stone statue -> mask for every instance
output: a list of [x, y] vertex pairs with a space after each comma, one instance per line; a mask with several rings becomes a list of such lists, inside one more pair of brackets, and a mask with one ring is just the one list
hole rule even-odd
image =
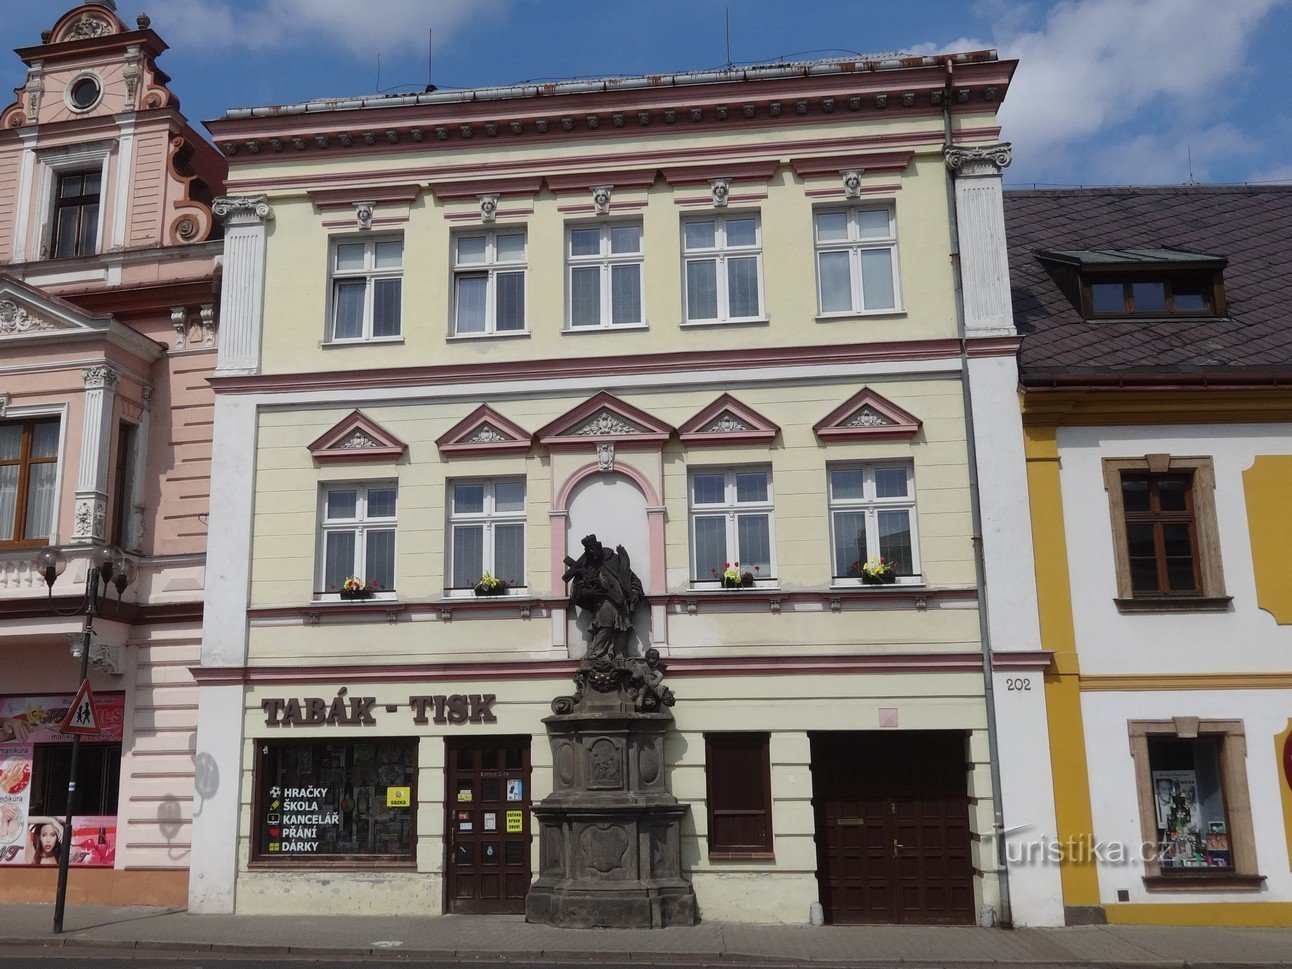
[[590, 636], [586, 658], [590, 660], [612, 660], [625, 654], [621, 646], [623, 634], [633, 628], [633, 616], [645, 595], [640, 579], [632, 570], [628, 554], [621, 544], [612, 551], [601, 544], [594, 534], [581, 539], [584, 551], [577, 561], [566, 558], [567, 570], [563, 578], [571, 584], [571, 604], [584, 609], [589, 615]]

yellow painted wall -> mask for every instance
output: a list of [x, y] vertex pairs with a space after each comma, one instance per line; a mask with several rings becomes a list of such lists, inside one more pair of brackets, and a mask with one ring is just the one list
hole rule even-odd
[[[611, 155], [597, 164], [642, 166], [633, 153], [686, 148], [696, 152], [693, 162], [707, 162], [703, 151], [725, 145], [749, 144], [752, 157], [770, 157], [782, 163], [766, 185], [766, 200], [731, 202], [726, 214], [757, 213], [761, 220], [766, 323], [684, 328], [682, 299], [681, 219], [723, 213], [707, 206], [681, 206], [674, 199], [704, 195], [704, 185], [671, 186], [661, 178], [647, 191], [620, 191], [614, 201], [646, 200], [645, 209], [614, 210], [599, 221], [630, 220], [643, 222], [646, 330], [565, 332], [565, 231], [569, 223], [597, 221], [588, 215], [559, 212], [561, 206], [588, 204], [586, 191], [556, 195], [544, 188], [532, 201], [532, 215], [508, 215], [508, 210], [529, 208], [531, 201], [504, 197], [495, 228], [525, 226], [528, 241], [527, 336], [450, 339], [452, 306], [451, 237], [454, 232], [483, 230], [476, 203], [444, 202], [424, 187], [403, 225], [376, 227], [369, 235], [401, 235], [405, 241], [402, 342], [325, 346], [329, 301], [328, 238], [360, 236], [353, 228], [325, 228], [339, 213], [318, 209], [301, 188], [269, 188], [275, 215], [268, 236], [263, 368], [265, 373], [502, 361], [566, 356], [724, 350], [752, 344], [788, 346], [954, 337], [954, 297], [948, 263], [947, 201], [940, 125], [921, 122], [928, 138], [904, 173], [878, 172], [863, 175], [863, 188], [901, 183], [900, 191], [865, 196], [865, 202], [893, 202], [897, 214], [901, 312], [817, 322], [812, 220], [813, 207], [842, 204], [842, 197], [826, 200], [806, 196], [807, 188], [837, 187], [838, 178], [803, 182], [788, 165], [789, 158], [822, 150], [796, 147], [794, 142], [916, 130], [911, 121], [892, 123], [841, 116], [838, 127], [800, 126], [742, 135], [684, 137], [664, 132], [610, 142]], [[517, 172], [554, 172], [587, 165], [593, 145], [574, 152], [567, 145], [513, 145], [504, 152], [481, 145], [460, 148], [450, 156], [426, 148], [348, 159], [343, 166], [328, 158], [238, 169], [248, 186], [261, 174], [277, 179], [298, 174], [302, 188], [321, 175], [348, 174], [426, 186], [444, 164], [505, 163]], [[420, 177], [384, 175], [390, 169], [425, 173]], [[447, 213], [473, 214], [471, 219], [448, 222]], [[738, 192], [762, 190], [752, 183], [739, 182]], [[667, 163], [687, 164], [686, 156]]]
[[1292, 516], [1288, 512], [1288, 497], [1292, 492], [1292, 455], [1261, 455], [1242, 473], [1250, 535], [1258, 605], [1273, 616], [1279, 625], [1292, 624], [1292, 583], [1288, 580], [1292, 572]]

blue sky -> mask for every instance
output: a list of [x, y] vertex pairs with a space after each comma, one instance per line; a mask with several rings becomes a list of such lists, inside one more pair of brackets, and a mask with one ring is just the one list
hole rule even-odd
[[[366, 93], [381, 90], [419, 90], [427, 80], [427, 30], [434, 29], [433, 79], [441, 88], [485, 86], [537, 79], [696, 70], [725, 64], [724, 13], [730, 11], [731, 58], [736, 64], [831, 56], [836, 52], [933, 51], [992, 47], [1022, 62], [1000, 116], [1016, 158], [1006, 177], [1011, 184], [1174, 184], [1194, 180], [1215, 182], [1292, 182], [1292, 105], [1282, 64], [1292, 43], [1292, 0], [699, 0], [118, 0], [119, 12], [128, 23], [143, 9], [171, 48], [162, 61], [191, 121], [219, 116], [225, 108]], [[55, 0], [0, 0], [0, 39], [5, 47], [33, 44], [64, 7]], [[21, 83], [21, 63], [11, 56], [0, 73], [4, 89]]]

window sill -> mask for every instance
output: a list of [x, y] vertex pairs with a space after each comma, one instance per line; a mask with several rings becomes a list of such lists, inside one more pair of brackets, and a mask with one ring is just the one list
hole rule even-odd
[[709, 851], [707, 856], [710, 861], [775, 861], [775, 853], [771, 851], [731, 851], [718, 849]]
[[765, 326], [770, 325], [770, 317], [761, 317], [757, 318], [722, 320], [692, 321], [683, 320], [678, 323], [679, 327], [701, 329], [705, 328], [751, 326]]
[[690, 584], [690, 592], [697, 593], [713, 593], [736, 594], [746, 592], [778, 592], [782, 590], [778, 580], [756, 580], [752, 586], [727, 587], [717, 582], [697, 581]]
[[527, 330], [465, 334], [452, 334], [445, 338], [447, 342], [464, 342], [497, 339], [515, 339], [532, 337], [531, 331]]
[[248, 870], [285, 869], [345, 870], [370, 870], [417, 871], [417, 865], [415, 859], [372, 859], [338, 858], [334, 859], [312, 858], [269, 858], [261, 857], [249, 861]]
[[1227, 612], [1233, 597], [1227, 596], [1163, 596], [1154, 597], [1115, 598], [1114, 602], [1119, 612], [1126, 613], [1171, 612]]
[[385, 603], [398, 602], [397, 592], [393, 591], [378, 592], [366, 597], [342, 598], [339, 593], [316, 593], [310, 603], [316, 605], [337, 604], [351, 605], [367, 603]]
[[443, 601], [450, 602], [473, 601], [487, 602], [492, 600], [497, 601], [502, 601], [514, 599], [531, 599], [532, 597], [529, 587], [525, 586], [513, 586], [504, 593], [500, 594], [477, 596], [472, 589], [449, 589], [444, 591]]
[[600, 334], [618, 332], [649, 331], [650, 327], [645, 323], [637, 323], [633, 324], [616, 324], [577, 326], [567, 325], [562, 330], [562, 335]]
[[321, 341], [319, 345], [322, 349], [346, 348], [377, 345], [382, 346], [402, 345], [406, 342], [402, 336], [396, 337], [386, 337], [366, 339]]
[[814, 320], [821, 323], [842, 322], [856, 320], [884, 318], [905, 318], [908, 314], [903, 308], [891, 308], [878, 310], [834, 313], [821, 313], [814, 316]]
[[1190, 892], [1235, 891], [1253, 892], [1262, 890], [1267, 877], [1257, 874], [1247, 875], [1230, 872], [1212, 872], [1202, 870], [1195, 872], [1173, 874], [1147, 875], [1142, 877], [1148, 892]]
[[912, 589], [916, 590], [928, 588], [928, 583], [921, 577], [910, 579], [900, 579], [892, 583], [865, 583], [851, 578], [833, 579], [829, 587], [831, 591], [862, 590], [867, 592], [900, 589]]

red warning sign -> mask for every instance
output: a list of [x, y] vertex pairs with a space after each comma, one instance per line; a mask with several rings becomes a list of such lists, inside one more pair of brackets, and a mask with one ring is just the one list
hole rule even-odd
[[98, 735], [101, 731], [99, 721], [88, 679], [81, 685], [60, 727], [61, 733], [87, 735]]

